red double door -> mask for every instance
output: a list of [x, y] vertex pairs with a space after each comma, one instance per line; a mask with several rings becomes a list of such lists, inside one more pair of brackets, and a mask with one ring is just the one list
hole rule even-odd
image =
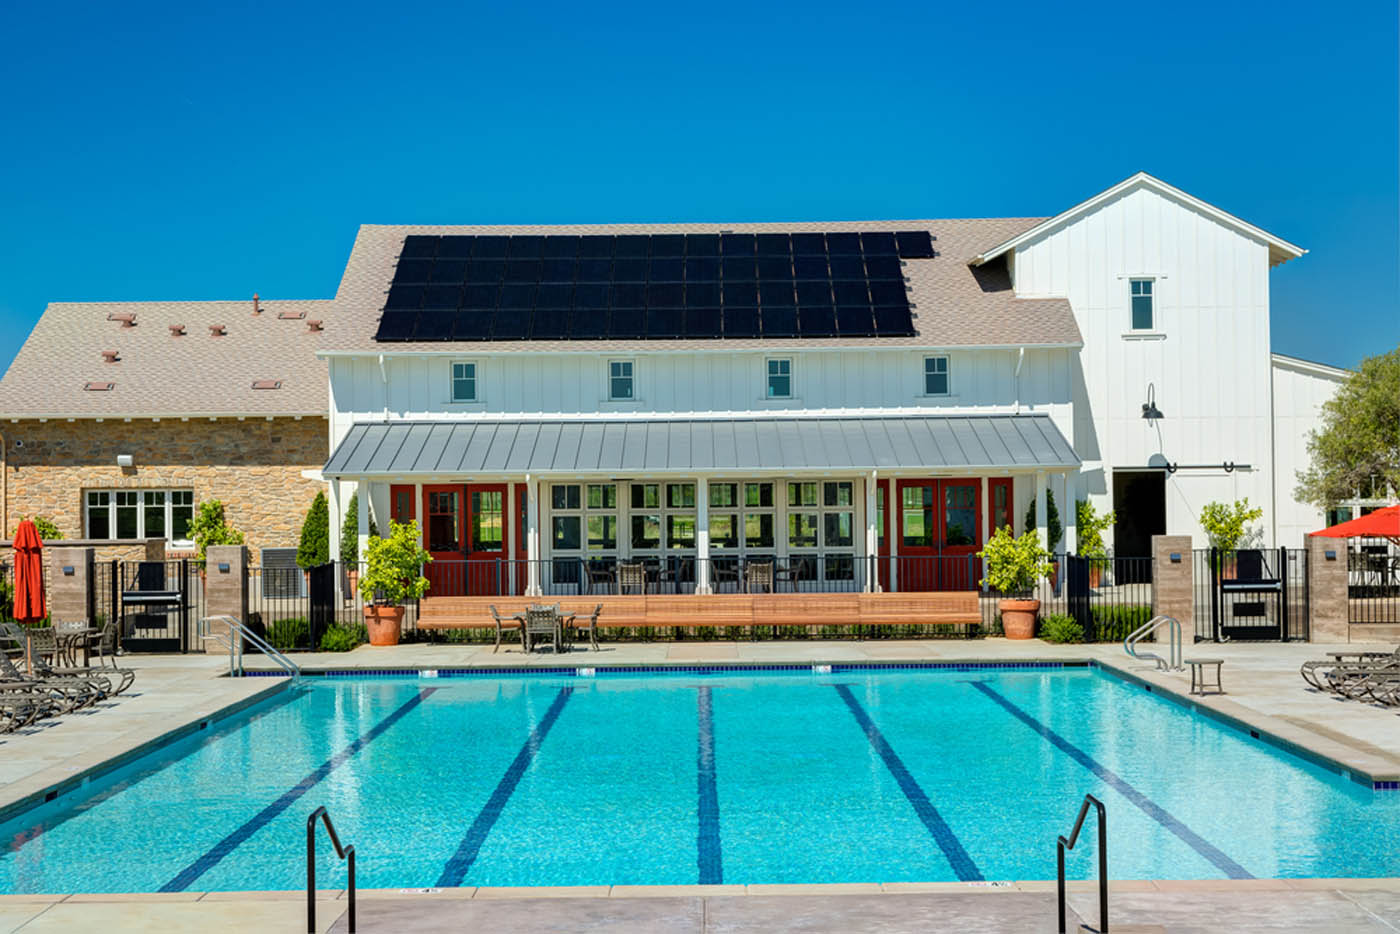
[[[415, 505], [423, 518], [424, 546], [433, 559], [424, 573], [430, 581], [429, 596], [490, 596], [523, 592], [525, 575], [523, 562], [512, 560], [508, 550], [507, 525], [510, 521], [508, 486], [504, 484], [434, 484], [422, 486], [422, 502], [414, 504], [410, 487], [395, 486], [391, 492], [394, 517], [399, 522], [415, 517], [408, 512]], [[514, 540], [523, 552], [522, 521], [514, 530]], [[516, 496], [517, 502], [523, 506], [523, 496]], [[517, 507], [516, 513], [523, 516], [523, 508]]]
[[[983, 508], [980, 478], [962, 479], [902, 479], [894, 482], [894, 496], [890, 496], [890, 481], [879, 481], [876, 498], [882, 510], [879, 541], [879, 577], [882, 588], [904, 591], [971, 590], [980, 588], [981, 562], [976, 556], [983, 543]], [[994, 526], [1010, 523], [1011, 481], [1008, 477], [989, 480]], [[897, 536], [897, 557], [890, 558], [890, 534]]]

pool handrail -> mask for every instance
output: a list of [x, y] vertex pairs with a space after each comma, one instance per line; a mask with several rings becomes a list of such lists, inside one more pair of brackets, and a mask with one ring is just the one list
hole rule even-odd
[[356, 887], [355, 850], [353, 845], [342, 846], [325, 806], [319, 806], [308, 816], [307, 824], [307, 934], [316, 934], [315, 846], [316, 824], [318, 817], [322, 820], [339, 858], [346, 861], [348, 865], [348, 933], [356, 933]]
[[[243, 645], [246, 640], [265, 655], [292, 678], [294, 687], [299, 686], [301, 677], [300, 668], [285, 655], [235, 617], [228, 615], [205, 616], [200, 620], [199, 635], [202, 640], [211, 638], [223, 640], [229, 649], [230, 677], [243, 676]], [[210, 626], [210, 622], [222, 622], [226, 627], [225, 632], [214, 632]]]
[[[1124, 638], [1124, 647], [1127, 654], [1134, 659], [1155, 661], [1158, 670], [1183, 670], [1182, 655], [1182, 626], [1176, 618], [1158, 614]], [[1138, 652], [1136, 647], [1139, 642], [1165, 625], [1169, 630], [1169, 660], [1153, 652]]]
[[1098, 878], [1100, 923], [1098, 929], [1101, 934], [1107, 934], [1109, 929], [1107, 907], [1108, 902], [1107, 885], [1108, 876], [1107, 857], [1106, 810], [1104, 804], [1092, 794], [1085, 794], [1070, 837], [1059, 836], [1057, 842], [1058, 874], [1058, 908], [1059, 934], [1066, 934], [1066, 889], [1065, 852], [1075, 846], [1090, 805], [1097, 809], [1098, 837]]

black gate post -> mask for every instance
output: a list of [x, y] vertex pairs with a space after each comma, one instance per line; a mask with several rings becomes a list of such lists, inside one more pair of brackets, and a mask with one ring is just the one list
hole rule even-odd
[[189, 568], [188, 559], [181, 559], [179, 563], [180, 582], [179, 586], [180, 602], [179, 614], [180, 636], [180, 650], [182, 654], [188, 652], [189, 643], [188, 634], [190, 617]]
[[1217, 643], [1221, 642], [1221, 618], [1220, 575], [1220, 550], [1212, 545], [1209, 552], [1211, 591], [1211, 615], [1213, 640]]
[[119, 578], [120, 568], [118, 559], [114, 558], [110, 561], [109, 583], [111, 620], [116, 632], [118, 650], [122, 650], [124, 642], [124, 626], [119, 599], [120, 587]]
[[1086, 641], [1093, 642], [1097, 640], [1090, 604], [1090, 559], [1075, 555], [1066, 554], [1065, 560], [1067, 583], [1067, 611], [1084, 630]]

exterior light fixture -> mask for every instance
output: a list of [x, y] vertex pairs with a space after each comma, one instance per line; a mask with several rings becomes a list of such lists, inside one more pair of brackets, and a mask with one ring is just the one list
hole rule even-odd
[[131, 468], [134, 462], [133, 455], [129, 454], [119, 454], [116, 459], [117, 465], [122, 468]]
[[1155, 388], [1153, 384], [1149, 383], [1148, 394], [1148, 401], [1142, 405], [1142, 418], [1152, 421], [1164, 418], [1163, 413], [1158, 409], [1155, 403]]

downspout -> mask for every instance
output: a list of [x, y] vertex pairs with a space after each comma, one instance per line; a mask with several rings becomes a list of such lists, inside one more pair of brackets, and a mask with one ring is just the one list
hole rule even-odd
[[1270, 505], [1271, 547], [1278, 547], [1277, 504], [1278, 498], [1277, 481], [1276, 438], [1277, 432], [1275, 390], [1275, 373], [1271, 355], [1269, 361], [1269, 399], [1270, 403], [1269, 416], [1270, 466], [1269, 478], [1270, 494]]
[[1025, 347], [1021, 346], [1018, 351], [1017, 360], [1014, 373], [1014, 407], [1013, 414], [1020, 414], [1020, 376], [1025, 356]]

